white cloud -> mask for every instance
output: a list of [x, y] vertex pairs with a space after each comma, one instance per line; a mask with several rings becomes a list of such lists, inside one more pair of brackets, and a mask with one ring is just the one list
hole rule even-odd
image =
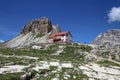
[[0, 43], [3, 43], [4, 41], [0, 39]]
[[114, 7], [109, 11], [108, 15], [108, 19], [109, 17], [108, 22], [112, 23], [110, 22], [119, 21], [120, 21], [120, 7]]

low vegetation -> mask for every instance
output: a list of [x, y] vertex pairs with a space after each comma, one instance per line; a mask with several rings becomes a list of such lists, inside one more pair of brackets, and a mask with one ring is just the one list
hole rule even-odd
[[111, 66], [116, 66], [120, 67], [120, 64], [117, 64], [113, 62], [107, 60], [103, 60], [103, 61], [96, 62], [102, 66], [108, 67]]
[[35, 60], [26, 59], [13, 57], [0, 57], [0, 66], [3, 66], [7, 64], [7, 63], [11, 63], [12, 61], [12, 64], [17, 65], [27, 65], [31, 63], [35, 62]]
[[46, 35], [41, 34], [37, 34], [36, 37], [37, 38], [45, 36]]
[[62, 70], [61, 71], [53, 72], [51, 72], [55, 70], [53, 69], [48, 70], [50, 69], [45, 69], [41, 71], [45, 73], [43, 74], [47, 74], [47, 77], [42, 74], [40, 78], [36, 80], [50, 80], [56, 78], [60, 80], [88, 80], [88, 76], [84, 74], [83, 74], [81, 70], [77, 71], [73, 69], [75, 68], [62, 68]]
[[0, 80], [20, 80], [20, 76], [25, 73], [21, 72], [19, 73], [10, 73], [4, 74], [0, 74]]
[[92, 49], [92, 47], [87, 45], [80, 45], [80, 49], [83, 51], [90, 52]]
[[[38, 71], [34, 71], [32, 72], [35, 77], [36, 74], [40, 74], [39, 75], [37, 80], [49, 80], [53, 79], [54, 80], [55, 78], [59, 78], [59, 80], [87, 80], [90, 78], [87, 75], [83, 74], [82, 70], [78, 68], [79, 66], [79, 64], [86, 64], [86, 62], [91, 62], [85, 59], [86, 54], [85, 56], [84, 52], [90, 53], [88, 52], [91, 52], [92, 48], [91, 46], [79, 44], [77, 43], [67, 43], [65, 44], [59, 44], [49, 45], [47, 48], [38, 50], [37, 49], [33, 49], [30, 47], [28, 47], [23, 49], [7, 48], [0, 48], [0, 65], [3, 65], [1, 67], [9, 63], [20, 65], [27, 65], [31, 64], [31, 65], [23, 70], [24, 72], [15, 73], [12, 73], [0, 74], [0, 80], [19, 80], [20, 76], [26, 73], [23, 73], [26, 72], [28, 72], [36, 66], [36, 64], [40, 64], [37, 62], [42, 61], [48, 61], [46, 62], [54, 61], [58, 61], [60, 65], [63, 63], [68, 62], [66, 63], [71, 63], [74, 68], [72, 67], [70, 68], [62, 67], [60, 71], [58, 66], [50, 65], [48, 69], [41, 69]], [[111, 66], [109, 65], [116, 66], [120, 66], [120, 65], [110, 62], [106, 60], [107, 61], [100, 61], [96, 63], [99, 64], [102, 66]], [[38, 59], [37, 60], [33, 59], [21, 58], [14, 57], [17, 56], [23, 56], [34, 57], [38, 57]], [[63, 46], [63, 52], [62, 52], [58, 55], [53, 55], [54, 53], [58, 51], [61, 46]], [[104, 55], [108, 55], [109, 53], [110, 52], [105, 52], [101, 54]], [[3, 55], [9, 56], [7, 57], [1, 56]], [[9, 65], [11, 64], [8, 64]]]

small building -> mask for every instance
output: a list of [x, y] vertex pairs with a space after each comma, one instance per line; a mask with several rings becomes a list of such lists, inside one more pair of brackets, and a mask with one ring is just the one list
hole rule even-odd
[[72, 40], [72, 35], [69, 31], [67, 32], [60, 32], [53, 34], [49, 36], [49, 43], [53, 43], [66, 42], [71, 42]]

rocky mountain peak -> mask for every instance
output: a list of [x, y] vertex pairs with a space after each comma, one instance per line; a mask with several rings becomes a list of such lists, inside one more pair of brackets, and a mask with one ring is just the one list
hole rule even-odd
[[112, 30], [108, 30], [107, 33], [112, 35], [119, 36], [120, 36], [120, 29], [110, 29]]
[[59, 26], [60, 25], [53, 25], [53, 28], [52, 33], [62, 32], [61, 31], [61, 30]]
[[56, 33], [61, 31], [59, 27], [60, 26], [53, 26], [51, 22], [48, 18], [44, 17], [42, 18], [39, 19], [39, 18], [31, 20], [28, 24], [25, 25], [19, 35], [12, 39], [0, 45], [0, 47], [2, 47], [15, 48], [13, 47], [19, 48], [23, 47], [28, 46], [31, 44], [35, 44], [44, 43], [48, 42], [48, 36], [53, 33]]
[[98, 38], [97, 36], [93, 42], [94, 44], [101, 45], [107, 45], [105, 44], [109, 45], [107, 44], [112, 45], [120, 45], [120, 29], [113, 29], [109, 30], [107, 32], [103, 33], [102, 32], [99, 36], [98, 34]]
[[36, 33], [42, 34], [46, 34], [49, 33], [52, 29], [52, 25], [50, 20], [48, 18], [44, 17], [40, 19], [34, 19], [29, 22], [29, 23], [24, 26], [21, 32], [21, 34], [26, 34], [30, 32], [37, 34]]

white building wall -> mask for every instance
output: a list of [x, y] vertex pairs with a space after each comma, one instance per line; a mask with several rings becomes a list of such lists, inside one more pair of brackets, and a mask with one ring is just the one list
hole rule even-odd
[[[57, 36], [54, 38], [60, 38], [61, 40], [61, 42], [71, 42], [72, 41], [72, 37], [68, 32], [68, 37], [67, 35], [61, 36]], [[53, 39], [49, 39], [49, 43], [53, 43]]]
[[63, 40], [63, 42], [66, 42], [67, 37], [65, 36], [61, 36], [61, 40]]
[[67, 37], [66, 35], [61, 37], [61, 40], [62, 38], [64, 42], [70, 42], [72, 39], [71, 35], [69, 33]]
[[68, 36], [68, 41], [72, 41], [72, 37], [69, 33]]

